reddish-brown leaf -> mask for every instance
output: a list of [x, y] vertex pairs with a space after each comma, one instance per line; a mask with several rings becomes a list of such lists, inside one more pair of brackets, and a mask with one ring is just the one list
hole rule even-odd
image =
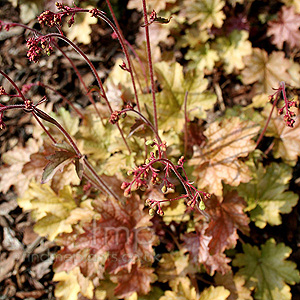
[[190, 256], [190, 260], [195, 264], [203, 264], [208, 273], [212, 275], [216, 271], [220, 272], [220, 273], [224, 274], [230, 270], [230, 266], [228, 264], [230, 261], [230, 259], [226, 258], [225, 254], [220, 252], [212, 255], [210, 254], [208, 245], [212, 238], [204, 234], [207, 227], [207, 225], [205, 225], [197, 228], [195, 233], [192, 232], [184, 235], [183, 239], [185, 243], [185, 247], [188, 251]]
[[205, 232], [206, 235], [212, 237], [208, 245], [211, 253], [213, 254], [222, 252], [226, 249], [234, 247], [238, 238], [237, 229], [239, 229], [242, 233], [247, 234], [249, 233], [249, 219], [243, 211], [246, 205], [245, 201], [235, 192], [231, 192], [226, 194], [224, 198], [221, 202], [214, 196], [207, 200], [205, 204], [207, 208], [206, 211], [211, 217], [211, 220]]
[[146, 267], [139, 267], [137, 264], [133, 265], [130, 274], [125, 270], [118, 273], [113, 279], [116, 282], [118, 282], [118, 285], [115, 290], [115, 294], [122, 298], [128, 296], [130, 296], [133, 292], [137, 292], [139, 294], [146, 294], [150, 292], [150, 283], [155, 281], [156, 277], [153, 273], [154, 269]]
[[206, 145], [195, 149], [192, 159], [189, 160], [189, 164], [193, 167], [193, 174], [196, 178], [197, 188], [204, 189], [210, 193], [221, 197], [223, 193], [223, 188], [222, 181], [227, 184], [234, 186], [238, 186], [242, 182], [248, 182], [251, 178], [247, 165], [239, 158], [248, 156], [249, 153], [255, 149], [255, 143], [252, 139], [259, 132], [259, 126], [250, 121], [245, 121], [237, 117], [216, 121], [210, 124], [204, 133], [207, 139]]
[[[157, 238], [151, 228], [150, 216], [146, 212], [142, 210], [143, 205], [137, 197], [130, 197], [124, 205], [120, 202], [114, 199], [109, 199], [105, 201], [100, 199], [95, 201], [94, 206], [96, 211], [100, 213], [101, 217], [99, 220], [94, 220], [83, 228], [83, 232], [77, 232], [75, 229], [72, 233], [61, 236], [60, 241], [63, 247], [58, 254], [63, 257], [67, 255], [73, 258], [68, 260], [56, 260], [55, 266], [59, 271], [63, 270], [67, 271], [78, 265], [85, 276], [85, 269], [89, 269], [95, 265], [93, 261], [97, 262], [107, 254], [108, 256], [105, 262], [105, 270], [111, 273], [115, 274], [124, 269], [130, 272], [133, 265], [137, 262], [153, 262], [154, 257], [153, 246], [156, 242]], [[91, 261], [88, 257], [95, 258]], [[81, 257], [85, 259], [75, 259]]]
[[279, 12], [278, 19], [273, 21], [268, 22], [269, 27], [267, 33], [269, 36], [273, 35], [272, 42], [274, 44], [280, 49], [284, 48], [283, 47], [283, 43], [286, 42], [292, 47], [300, 47], [300, 32], [299, 28], [300, 24], [300, 14], [296, 14], [294, 10], [293, 6], [289, 7], [283, 6], [281, 11]]

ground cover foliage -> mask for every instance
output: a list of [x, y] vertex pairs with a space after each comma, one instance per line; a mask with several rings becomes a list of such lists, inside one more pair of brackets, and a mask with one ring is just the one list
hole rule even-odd
[[[118, 1], [83, 1], [79, 2], [65, 1], [59, 6], [53, 1], [26, 1], [1, 3], [1, 74], [0, 125], [1, 129], [0, 202], [1, 246], [0, 276], [2, 299], [49, 299], [53, 293], [56, 299], [117, 299], [202, 300], [299, 299], [299, 250], [300, 236], [298, 226], [300, 126], [297, 104], [300, 85], [300, 8], [299, 1], [147, 0], [146, 21], [142, 0]], [[150, 37], [151, 61], [147, 42], [147, 31]], [[124, 55], [118, 39], [128, 51]], [[81, 50], [88, 56], [84, 59]]]

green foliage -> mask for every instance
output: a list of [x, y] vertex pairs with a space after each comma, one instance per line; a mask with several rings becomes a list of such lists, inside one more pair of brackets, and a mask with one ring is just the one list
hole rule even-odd
[[292, 176], [292, 168], [285, 164], [281, 164], [273, 163], [265, 168], [260, 162], [257, 166], [253, 165], [251, 166], [253, 179], [248, 183], [243, 183], [239, 185], [238, 190], [240, 195], [246, 200], [248, 205], [247, 209], [250, 213], [250, 219], [256, 223], [254, 224], [260, 228], [264, 228], [268, 222], [271, 225], [281, 225], [281, 220], [280, 213], [287, 213], [291, 212], [293, 206], [297, 204], [299, 196], [290, 191], [286, 191], [289, 182]]
[[244, 69], [245, 65], [242, 58], [248, 55], [251, 55], [252, 49], [251, 43], [248, 39], [249, 35], [247, 31], [239, 31], [235, 30], [230, 33], [229, 37], [220, 37], [216, 39], [216, 44], [215, 46], [218, 51], [219, 55], [221, 59], [224, 63], [224, 68], [227, 73], [232, 73], [235, 68], [239, 70]]
[[188, 118], [192, 120], [196, 117], [199, 118], [205, 118], [206, 114], [205, 110], [212, 108], [216, 101], [216, 96], [212, 93], [207, 91], [208, 81], [204, 77], [204, 73], [200, 71], [190, 72], [184, 76], [183, 71], [183, 67], [178, 63], [174, 63], [170, 65], [166, 62], [160, 62], [155, 65], [155, 67], [157, 78], [163, 89], [163, 91], [157, 95], [157, 104], [160, 112], [159, 117], [159, 125], [161, 129], [167, 131], [173, 128], [176, 132], [180, 132], [183, 128], [185, 120], [184, 111], [184, 106], [185, 92], [188, 91], [187, 102], [187, 110]]
[[184, 0], [185, 11], [189, 24], [199, 21], [199, 29], [211, 28], [213, 25], [217, 27], [221, 27], [225, 18], [225, 14], [222, 10], [225, 4], [225, 1], [219, 0], [206, 0], [202, 1], [192, 0]]
[[243, 245], [244, 254], [238, 254], [234, 260], [232, 265], [240, 267], [238, 274], [242, 275], [246, 280], [246, 286], [255, 289], [255, 298], [264, 300], [283, 299], [291, 299], [290, 289], [287, 284], [294, 284], [300, 281], [299, 271], [296, 270], [296, 264], [285, 260], [291, 254], [291, 249], [282, 243], [277, 245], [273, 239], [269, 239], [265, 244], [261, 246], [261, 251], [258, 247], [247, 244]]

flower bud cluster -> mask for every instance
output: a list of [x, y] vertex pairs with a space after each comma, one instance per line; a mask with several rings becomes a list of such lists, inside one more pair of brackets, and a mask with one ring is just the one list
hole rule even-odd
[[275, 93], [269, 96], [269, 101], [275, 100], [274, 101], [275, 106], [279, 98], [280, 93], [282, 93], [284, 102], [284, 106], [283, 107], [278, 109], [278, 113], [279, 115], [283, 115], [285, 110], [284, 120], [287, 126], [289, 127], [293, 127], [295, 122], [296, 121], [292, 118], [296, 116], [296, 114], [292, 111], [289, 109], [293, 107], [298, 107], [298, 103], [296, 101], [288, 100], [286, 94], [285, 88], [285, 84], [282, 80], [278, 89], [274, 89], [277, 91]]
[[126, 67], [126, 63], [123, 61], [122, 65], [119, 65], [120, 68], [125, 71], [130, 72], [127, 66]]
[[159, 200], [149, 199], [148, 199], [145, 201], [145, 205], [150, 207], [149, 211], [149, 215], [152, 216], [155, 214], [155, 211], [158, 215], [163, 216], [164, 214], [164, 213], [161, 207], [160, 202]]
[[[53, 49], [51, 45], [50, 44], [49, 40], [46, 39], [42, 37], [40, 38], [30, 38], [28, 39], [26, 44], [28, 49], [27, 54], [27, 58], [28, 56], [29, 60], [35, 62], [35, 63], [39, 61], [41, 54], [42, 51], [44, 50], [48, 56], [53, 52]], [[40, 42], [41, 48], [39, 45]]]
[[131, 104], [127, 104], [122, 111], [116, 111], [112, 112], [110, 117], [109, 121], [111, 124], [115, 124], [119, 121], [120, 117], [125, 118], [127, 116], [126, 111], [128, 109], [133, 109], [133, 106]]
[[45, 26], [53, 27], [56, 26], [61, 27], [62, 25], [62, 19], [60, 14], [54, 13], [48, 10], [40, 14], [39, 18], [38, 16], [38, 20], [40, 24], [40, 25]]
[[[156, 213], [161, 216], [164, 214], [161, 206], [161, 202], [183, 199], [187, 199], [187, 205], [193, 209], [197, 202], [199, 210], [205, 210], [205, 205], [203, 199], [209, 198], [210, 194], [198, 190], [188, 181], [186, 173], [183, 166], [184, 160], [183, 156], [180, 157], [178, 161], [178, 165], [176, 166], [165, 157], [167, 148], [166, 142], [159, 143], [155, 140], [150, 140], [146, 142], [146, 146], [156, 147], [157, 149], [151, 152], [149, 157], [144, 164], [128, 172], [128, 175], [133, 175], [134, 179], [130, 182], [123, 182], [121, 187], [124, 191], [125, 197], [130, 196], [132, 191], [139, 189], [144, 191], [148, 186], [149, 181], [154, 185], [162, 184], [161, 190], [163, 194], [174, 192], [175, 188], [174, 184], [169, 181], [169, 172], [173, 171], [184, 186], [187, 193], [178, 197], [166, 200], [162, 200], [146, 199], [145, 205], [150, 207], [149, 212], [151, 216]], [[154, 168], [153, 165], [159, 162], [165, 166], [163, 170], [163, 176], [159, 176], [160, 171]], [[181, 169], [186, 179], [183, 178], [177, 170]]]
[[[164, 182], [163, 188], [166, 193], [169, 188], [174, 188], [174, 185], [167, 181], [165, 178], [163, 180], [159, 175], [159, 170], [155, 169], [153, 166], [154, 163], [159, 161], [154, 152], [150, 152], [150, 155], [143, 165], [136, 167], [132, 170], [128, 171], [128, 175], [133, 175], [133, 179], [130, 183], [124, 181], [121, 187], [124, 191], [124, 196], [126, 197], [130, 196], [132, 191], [140, 189], [140, 190], [145, 191], [148, 187], [148, 183], [150, 182], [154, 185], [162, 184], [162, 179]], [[160, 145], [153, 141], [149, 142], [149, 141], [145, 143], [148, 145], [158, 146], [160, 155], [160, 158], [162, 152], [161, 147], [165, 149], [167, 143], [163, 143]]]
[[121, 113], [121, 111], [114, 111], [111, 115], [109, 121], [111, 124], [115, 124], [119, 121]]
[[90, 12], [92, 17], [96, 17], [97, 18], [99, 16], [100, 12], [100, 10], [96, 8], [94, 8], [89, 11]]
[[15, 25], [11, 23], [8, 24], [3, 22], [3, 21], [0, 20], [0, 32], [3, 28], [7, 31], [9, 31], [11, 27], [14, 27]]
[[283, 114], [285, 109], [286, 109], [286, 112], [284, 116], [284, 121], [285, 121], [287, 126], [292, 127], [294, 126], [295, 120], [292, 118], [296, 116], [296, 114], [294, 112], [289, 110], [289, 108], [293, 107], [297, 107], [297, 103], [298, 102], [294, 101], [287, 100], [286, 105], [281, 108], [278, 110], [278, 114], [281, 115]]
[[72, 15], [68, 22], [68, 26], [70, 27], [74, 24], [74, 20], [75, 12], [72, 8], [61, 3], [56, 2], [56, 5], [57, 9], [61, 11], [60, 13], [54, 13], [48, 10], [42, 13], [38, 18], [39, 23], [44, 26], [55, 27], [53, 26], [59, 27], [63, 26], [62, 25], [62, 16], [68, 16]]
[[[198, 203], [198, 207], [200, 210], [204, 210], [205, 209], [205, 205], [203, 199], [207, 199], [211, 197], [212, 196], [208, 193], [197, 191], [196, 192], [187, 202], [187, 206], [194, 208], [197, 203]], [[199, 201], [200, 198], [200, 203]]]

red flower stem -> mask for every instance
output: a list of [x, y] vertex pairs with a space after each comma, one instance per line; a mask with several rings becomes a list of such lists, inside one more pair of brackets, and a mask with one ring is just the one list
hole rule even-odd
[[42, 128], [48, 136], [52, 141], [55, 145], [57, 142], [54, 138], [49, 132], [39, 119], [33, 110], [31, 113], [34, 117], [38, 123]]
[[[134, 55], [138, 61], [140, 65], [143, 75], [145, 80], [147, 93], [149, 93], [150, 89], [149, 88], [146, 72], [145, 67], [142, 61], [137, 53], [129, 42], [125, 39], [125, 42]], [[137, 78], [138, 80], [138, 77]]]
[[260, 134], [258, 139], [257, 140], [255, 148], [257, 148], [261, 141], [263, 137], [264, 136], [270, 121], [275, 107], [276, 107], [277, 103], [279, 99], [279, 93], [276, 93], [276, 97], [273, 103], [273, 105], [270, 113], [269, 114], [268, 118], [262, 131]]
[[[88, 89], [84, 82], [82, 77], [78, 69], [75, 65], [72, 59], [59, 47], [57, 43], [53, 43], [56, 48], [61, 52], [64, 57], [68, 60], [76, 74], [79, 80], [87, 93], [87, 95], [90, 101], [94, 107], [96, 112], [100, 119], [103, 125], [104, 125], [101, 115], [98, 109], [94, 100], [90, 94]], [[84, 118], [83, 116], [82, 118]]]
[[[96, 79], [99, 86], [103, 95], [101, 95], [105, 100], [111, 113], [113, 112], [110, 104], [107, 97], [102, 83], [97, 71], [92, 63], [85, 54], [79, 47], [66, 37], [60, 34], [56, 33], [52, 33], [45, 35], [44, 38], [48, 38], [55, 37], [61, 39], [71, 46], [79, 55], [81, 55], [86, 62], [89, 66]], [[119, 125], [120, 124], [116, 124], [118, 129], [125, 144], [130, 154], [132, 152], [131, 151], [122, 131]]]
[[11, 83], [18, 93], [18, 96], [21, 97], [24, 102], [26, 101], [26, 98], [25, 97], [19, 88], [11, 78], [6, 74], [2, 71], [0, 69], [0, 74], [2, 75]]
[[283, 97], [285, 104], [284, 103], [286, 110], [286, 111], [290, 116], [290, 113], [288, 105], [288, 100], [286, 94], [285, 87], [285, 83], [286, 82], [282, 81], [280, 82], [280, 86]]
[[80, 151], [75, 143], [69, 134], [56, 120], [46, 113], [39, 109], [35, 107], [33, 110], [34, 113], [40, 118], [56, 126], [59, 130], [65, 137], [68, 141], [74, 150], [78, 158], [81, 158], [82, 156], [81, 152]]
[[92, 72], [95, 77], [100, 88], [102, 93], [102, 95], [101, 95], [105, 100], [111, 113], [113, 112], [110, 104], [107, 98], [102, 82], [94, 66], [89, 59], [85, 54], [79, 47], [66, 37], [58, 33], [52, 33], [42, 36], [45, 38], [50, 38], [55, 37], [60, 39], [64, 41], [72, 47], [78, 54], [82, 56], [82, 57], [86, 62], [89, 66]]
[[[33, 111], [34, 116], [35, 114], [40, 118], [56, 126], [59, 130], [65, 137], [74, 150], [78, 158], [84, 157], [83, 156], [75, 143], [71, 137], [65, 129], [53, 118], [44, 112], [37, 108], [34, 108]], [[111, 190], [105, 182], [101, 179], [85, 157], [83, 158], [85, 166], [94, 177], [97, 182], [107, 194], [115, 198], [116, 199], [118, 199], [117, 195]]]
[[155, 88], [154, 79], [153, 67], [152, 60], [150, 42], [149, 31], [148, 20], [146, 4], [146, 0], [142, 0], [145, 28], [146, 41], [147, 53], [149, 69], [151, 85], [152, 98], [153, 106], [154, 122], [155, 130], [158, 131], [157, 111], [156, 104]]
[[106, 192], [101, 185], [100, 185], [95, 181], [84, 171], [83, 174], [84, 177], [97, 189], [105, 193]]
[[187, 129], [188, 124], [187, 107], [188, 91], [186, 91], [184, 101], [184, 115], [185, 119], [184, 130], [184, 156], [188, 155], [187, 154], [188, 135], [188, 127]]
[[[53, 142], [56, 143], [55, 139], [51, 135], [37, 118], [38, 117], [53, 124], [58, 128], [68, 141], [74, 150], [79, 159], [83, 156], [73, 140], [66, 130], [53, 118], [51, 116], [34, 106], [28, 109], [25, 104], [16, 104], [14, 105], [4, 106], [0, 106], [0, 112], [11, 109], [22, 109], [26, 112], [31, 112], [38, 122], [42, 127]], [[96, 181], [102, 188], [107, 194], [117, 199], [119, 198], [109, 187], [105, 182], [105, 181], [101, 179], [85, 157], [84, 158], [84, 162], [86, 167], [94, 177]], [[19, 88], [13, 81], [10, 77], [0, 70], [0, 74], [2, 74], [14, 87], [18, 92], [24, 101], [26, 101], [26, 99]]]
[[115, 24], [113, 24], [100, 10], [99, 17], [102, 19], [110, 26], [117, 35], [118, 39], [123, 51], [127, 61], [128, 65], [128, 69], [130, 73], [134, 91], [135, 98], [138, 110], [140, 111], [140, 107], [139, 102], [137, 91], [134, 77], [133, 70], [130, 57], [126, 46], [125, 39], [122, 33], [122, 31], [117, 20], [109, 0], [105, 0], [109, 8], [111, 14], [113, 18]]
[[39, 35], [40, 35], [42, 34], [38, 31], [23, 24], [19, 23], [15, 23], [7, 22], [9, 23], [3, 22], [2, 23], [3, 26], [8, 25], [10, 27], [18, 27], [16, 26], [20, 27], [24, 28], [24, 29], [32, 31], [38, 34]]
[[182, 184], [186, 192], [187, 198], [191, 196], [191, 194], [186, 182], [180, 174], [176, 169], [176, 168], [170, 160], [165, 158], [159, 158], [153, 160], [146, 165], [145, 165], [143, 170], [134, 178], [130, 184], [130, 188], [134, 182], [146, 171], [146, 169], [153, 165], [154, 163], [159, 162], [160, 162], [166, 165], [170, 165], [171, 170], [172, 170]]
[[[51, 123], [57, 127], [62, 133], [66, 138], [71, 145], [75, 152], [78, 157], [79, 158], [83, 156], [70, 136], [58, 122], [46, 113], [35, 107], [31, 110], [27, 110], [27, 112], [31, 112], [31, 113], [55, 145], [56, 141], [41, 122], [40, 122], [39, 118], [40, 118]], [[84, 162], [86, 167], [94, 177], [97, 183], [98, 183], [102, 190], [103, 190], [109, 195], [117, 199], [119, 198], [108, 186], [105, 182], [105, 181], [100, 178], [88, 161], [84, 156]], [[0, 108], [0, 112], [11, 109], [22, 109], [26, 111], [26, 109], [25, 105], [23, 104], [15, 104], [17, 105], [1, 106]]]
[[[88, 92], [88, 89], [85, 84], [79, 71], [73, 62], [66, 54], [58, 45], [56, 42], [52, 41], [51, 42], [62, 54], [69, 62], [74, 70], [79, 79], [87, 93], [88, 96], [91, 102], [94, 106], [96, 112], [101, 120], [101, 121], [103, 125], [103, 121], [99, 112], [93, 99]], [[43, 36], [43, 34], [36, 30], [25, 25], [18, 23], [3, 23], [6, 24], [13, 26], [11, 27], [15, 27], [17, 26], [22, 27], [27, 30], [29, 30], [40, 36]], [[44, 87], [46, 87], [50, 89], [60, 95], [63, 99], [65, 101], [75, 110], [77, 114], [81, 116], [81, 119], [85, 117], [79, 112], [69, 100], [57, 91], [54, 89], [48, 86], [44, 85]]]
[[14, 109], [25, 109], [25, 105], [23, 104], [16, 104], [12, 105], [4, 106], [0, 105], [0, 113], [1, 113], [7, 110]]
[[126, 108], [124, 109], [119, 113], [132, 112], [138, 115], [142, 120], [153, 132], [154, 133], [157, 140], [159, 144], [162, 144], [162, 141], [160, 137], [152, 124], [148, 119], [143, 116], [143, 114], [137, 111], [132, 108]]
[[108, 185], [96, 172], [92, 166], [86, 158], [84, 156], [84, 164], [85, 166], [88, 170], [94, 177], [96, 181], [106, 193], [117, 200], [121, 199], [120, 198]]
[[155, 202], [160, 203], [164, 202], [173, 201], [179, 200], [184, 198], [188, 198], [188, 196], [186, 195], [181, 195], [183, 196], [179, 196], [175, 198], [160, 200], [155, 200]]
[[41, 82], [36, 83], [35, 85], [43, 87], [52, 91], [58, 95], [62, 98], [64, 102], [68, 103], [81, 118], [84, 119], [84, 117], [82, 113], [75, 107], [71, 101], [70, 101], [63, 95], [58, 91], [50, 86], [45, 84]]

